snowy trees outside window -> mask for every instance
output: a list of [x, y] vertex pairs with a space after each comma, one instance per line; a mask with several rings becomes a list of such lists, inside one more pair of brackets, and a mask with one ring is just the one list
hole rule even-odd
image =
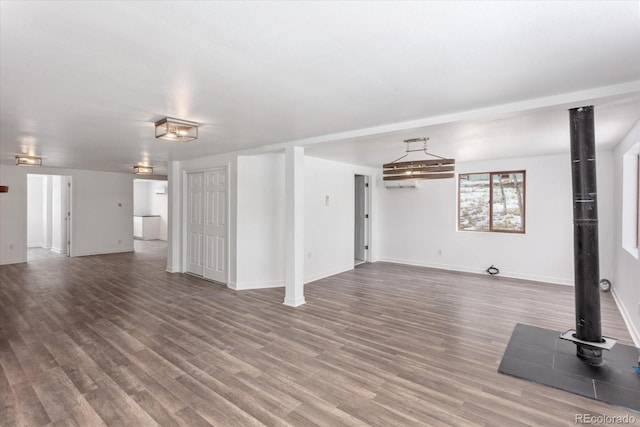
[[459, 217], [458, 230], [463, 231], [476, 231], [525, 233], [525, 187], [526, 171], [507, 171], [505, 172], [495, 172], [464, 174], [459, 174]]

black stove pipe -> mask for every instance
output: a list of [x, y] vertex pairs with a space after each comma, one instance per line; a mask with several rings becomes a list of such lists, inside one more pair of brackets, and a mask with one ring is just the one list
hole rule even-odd
[[[595, 148], [594, 123], [593, 106], [570, 109], [570, 127], [572, 173], [574, 232], [574, 259], [576, 338], [583, 341], [597, 343], [602, 343], [599, 283], [599, 257]], [[577, 357], [591, 365], [601, 365], [603, 350], [577, 343]]]

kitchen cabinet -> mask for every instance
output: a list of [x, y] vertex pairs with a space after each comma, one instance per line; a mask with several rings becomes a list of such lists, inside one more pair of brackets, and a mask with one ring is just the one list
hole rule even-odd
[[161, 215], [146, 215], [144, 216], [134, 216], [133, 221], [133, 230], [134, 238], [145, 240], [150, 240], [159, 239], [160, 235]]

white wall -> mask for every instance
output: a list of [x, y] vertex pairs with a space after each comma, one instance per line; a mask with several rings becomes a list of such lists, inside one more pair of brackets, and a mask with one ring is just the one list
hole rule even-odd
[[71, 255], [75, 256], [129, 251], [133, 251], [133, 238], [132, 234], [133, 224], [133, 193], [132, 178], [130, 174], [81, 171], [74, 171], [70, 174], [72, 178], [72, 238]]
[[[456, 172], [463, 173], [526, 169], [526, 234], [466, 232], [457, 231], [457, 200], [456, 179], [423, 181], [419, 189], [386, 189], [380, 192], [379, 207], [381, 214], [381, 260], [455, 270], [482, 273], [493, 263], [505, 276], [565, 284], [573, 284], [573, 231], [570, 160], [568, 155], [520, 158], [456, 164]], [[613, 263], [612, 250], [611, 179], [612, 157], [610, 152], [598, 152], [597, 157], [601, 277], [611, 277]]]
[[28, 175], [27, 184], [28, 189], [27, 206], [27, 247], [45, 247], [46, 245], [46, 198], [46, 176], [42, 175]]
[[53, 176], [45, 176], [45, 194], [43, 202], [44, 204], [44, 223], [45, 231], [44, 248], [49, 249], [52, 247], [52, 236], [54, 225], [52, 221], [53, 197], [52, 190], [53, 192]]
[[[304, 277], [305, 283], [354, 268], [355, 193], [354, 180], [355, 174], [371, 176], [371, 182], [375, 182], [379, 170], [307, 156], [305, 156], [305, 256]], [[376, 226], [377, 216], [375, 205], [378, 190], [376, 186], [370, 185], [373, 211], [369, 215], [373, 222], [372, 239], [370, 246], [372, 262], [376, 260], [377, 240], [378, 231]], [[325, 204], [328, 196], [330, 205]]]
[[182, 272], [182, 252], [183, 238], [182, 234], [183, 230], [183, 210], [184, 206], [182, 198], [183, 186], [183, 169], [180, 161], [169, 161], [167, 166], [168, 186], [168, 195], [167, 193], [169, 218], [167, 232], [167, 262], [166, 271], [171, 273]]
[[[284, 286], [285, 249], [284, 245], [285, 225], [284, 155], [280, 153], [267, 153], [252, 155], [231, 154], [208, 157], [174, 164], [176, 171], [171, 168], [171, 189], [178, 188], [180, 193], [171, 195], [172, 214], [182, 218], [186, 207], [182, 195], [185, 191], [184, 176], [185, 172], [228, 166], [230, 173], [230, 265], [229, 286], [236, 289]], [[375, 183], [376, 169], [329, 161], [307, 156], [305, 160], [305, 264], [304, 281], [308, 282], [353, 268], [354, 216], [354, 174], [370, 175]], [[175, 272], [183, 270], [184, 225], [175, 217], [170, 226], [171, 235], [168, 270]], [[375, 203], [377, 188], [371, 187], [372, 206], [371, 217], [372, 224], [371, 261], [377, 260], [377, 214]], [[330, 206], [325, 206], [325, 200], [329, 194]]]
[[[636, 346], [640, 346], [640, 260], [623, 247], [622, 227], [623, 219], [623, 156], [632, 146], [640, 141], [640, 120], [619, 145], [614, 149], [614, 166], [613, 171], [614, 195], [613, 210], [615, 214], [616, 226], [612, 233], [614, 237], [613, 249], [615, 257], [612, 291], [617, 303], [634, 340]], [[633, 176], [628, 178], [634, 180]]]
[[285, 250], [284, 246], [285, 234], [285, 178], [284, 155], [280, 153], [240, 156], [237, 160], [238, 175], [237, 184], [237, 270], [236, 283], [231, 285], [236, 289], [246, 289], [284, 286]]
[[125, 174], [65, 169], [41, 168], [36, 169], [7, 165], [3, 165], [0, 169], [0, 183], [10, 186], [9, 193], [0, 194], [0, 264], [26, 262], [27, 246], [27, 173], [68, 175], [72, 177], [72, 240], [71, 255], [76, 256], [129, 251], [133, 251], [133, 195], [132, 174]]

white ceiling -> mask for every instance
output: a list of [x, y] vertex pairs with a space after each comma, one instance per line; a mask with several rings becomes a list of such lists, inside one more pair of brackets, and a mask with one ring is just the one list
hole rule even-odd
[[[375, 166], [401, 156], [405, 137], [429, 136], [432, 152], [467, 160], [563, 152], [568, 150], [568, 107], [595, 105], [597, 144], [608, 148], [618, 143], [640, 117], [640, 1], [619, 2], [195, 2], [0, 2], [0, 162], [10, 165], [17, 153], [41, 155], [46, 166], [130, 172], [134, 164], [146, 162], [165, 174], [168, 161], [293, 142], [306, 145], [311, 155]], [[185, 145], [154, 139], [153, 123], [166, 115], [202, 123], [199, 140]]]

